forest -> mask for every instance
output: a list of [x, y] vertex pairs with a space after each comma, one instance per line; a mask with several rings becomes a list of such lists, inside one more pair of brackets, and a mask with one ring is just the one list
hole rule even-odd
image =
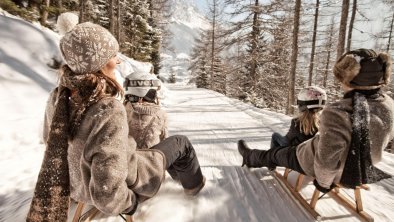
[[[330, 103], [342, 97], [342, 91], [332, 75], [332, 67], [336, 60], [344, 53], [354, 49], [370, 47], [375, 50], [388, 52], [393, 55], [393, 43], [394, 1], [344, 0], [340, 1], [324, 0], [305, 1], [297, 0], [273, 0], [269, 1], [255, 0], [251, 1], [229, 0], [210, 0], [207, 17], [211, 24], [209, 29], [203, 31], [192, 53], [192, 64], [190, 68], [196, 75], [196, 86], [207, 88], [250, 102], [256, 106], [290, 114], [294, 113], [295, 96], [298, 90], [307, 85], [317, 85], [327, 90]], [[367, 29], [371, 22], [381, 22], [381, 28], [376, 34]], [[367, 40], [360, 41], [354, 36], [361, 33], [367, 36]], [[387, 13], [380, 13], [372, 4], [376, 6], [380, 4], [382, 8], [386, 9]], [[393, 84], [385, 89], [392, 92]]]

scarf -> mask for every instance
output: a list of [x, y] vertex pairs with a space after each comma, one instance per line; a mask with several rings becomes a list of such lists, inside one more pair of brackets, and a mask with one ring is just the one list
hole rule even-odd
[[[103, 92], [105, 89], [105, 84], [98, 84], [93, 88], [86, 83], [92, 78], [94, 78], [94, 74], [83, 74], [79, 75], [72, 72], [68, 66], [63, 66], [54, 110], [53, 117], [50, 127], [46, 150], [38, 177], [33, 197], [27, 217], [26, 221], [30, 222], [55, 221], [67, 221], [70, 191], [69, 171], [67, 158], [68, 152], [68, 140], [73, 138], [80, 125], [86, 110], [93, 104], [103, 97]], [[78, 90], [78, 95], [75, 100], [71, 100], [71, 90]], [[70, 115], [71, 108], [70, 102], [75, 105], [76, 111]], [[100, 77], [98, 81], [105, 81]]]
[[58, 91], [57, 100], [51, 125], [45, 153], [35, 188], [34, 193], [26, 221], [30, 222], [55, 221], [67, 221], [70, 191], [69, 173], [67, 156], [68, 144], [68, 132], [69, 124], [68, 117], [69, 113], [68, 104], [68, 100], [71, 92], [66, 88], [59, 86]]
[[391, 176], [372, 165], [372, 160], [370, 152], [370, 147], [369, 130], [368, 128], [370, 121], [369, 105], [366, 98], [378, 98], [381, 93], [379, 89], [373, 90], [354, 90], [345, 95], [345, 98], [352, 98], [353, 112], [351, 117], [352, 123], [352, 140], [343, 171], [340, 182], [344, 187], [353, 188], [362, 184], [369, 184], [377, 182], [383, 179], [390, 178]]

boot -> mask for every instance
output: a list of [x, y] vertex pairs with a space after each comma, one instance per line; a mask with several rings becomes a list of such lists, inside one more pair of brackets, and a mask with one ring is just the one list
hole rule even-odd
[[188, 189], [184, 189], [184, 192], [186, 195], [193, 196], [197, 195], [205, 185], [206, 179], [204, 175], [202, 181], [196, 188]]
[[238, 150], [242, 157], [243, 158], [241, 167], [245, 166], [246, 165], [247, 167], [251, 167], [251, 165], [249, 159], [250, 154], [252, 150], [249, 148], [244, 140], [239, 140], [238, 143]]
[[244, 140], [239, 140], [238, 143], [238, 150], [241, 155], [243, 158], [242, 167], [246, 165], [248, 167], [262, 167], [266, 166], [269, 170], [273, 170], [277, 167], [276, 166], [271, 160], [271, 155], [275, 152], [271, 152], [263, 150], [250, 149]]

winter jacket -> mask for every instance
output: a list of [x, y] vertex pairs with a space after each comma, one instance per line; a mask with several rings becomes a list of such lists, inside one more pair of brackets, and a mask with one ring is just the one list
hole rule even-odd
[[[157, 150], [136, 150], [136, 145], [134, 140], [128, 138], [128, 134], [127, 117], [125, 109], [122, 103], [113, 97], [108, 97], [100, 100], [88, 108], [78, 131], [73, 139], [69, 140], [68, 157], [71, 196], [74, 200], [83, 202], [87, 204], [93, 205], [102, 212], [106, 214], [116, 215], [122, 212], [126, 212], [132, 209], [136, 198], [140, 202], [145, 200], [155, 195], [159, 189], [165, 174], [165, 158], [162, 152]], [[57, 90], [51, 93], [47, 106], [44, 127], [44, 141], [47, 141], [49, 129], [53, 114]], [[71, 104], [71, 113], [75, 109]]]
[[[297, 146], [297, 158], [301, 167], [307, 175], [315, 177], [320, 185], [328, 189], [333, 182], [338, 183], [341, 177], [349, 149], [351, 145], [352, 133], [352, 123], [350, 118], [352, 113], [352, 98], [346, 98], [325, 107], [320, 117], [320, 122], [319, 133], [311, 139]], [[383, 150], [394, 137], [394, 101], [388, 96], [384, 94], [376, 99], [367, 99], [370, 109], [370, 119], [369, 132], [371, 148], [371, 154], [373, 165], [381, 160]]]
[[128, 120], [129, 132], [129, 136], [133, 137], [137, 144], [137, 149], [148, 149], [157, 144], [168, 136], [167, 125], [167, 115], [165, 111], [161, 109], [159, 105], [152, 103], [132, 103], [128, 102], [125, 104]]
[[315, 135], [315, 133], [311, 135], [307, 135], [303, 133], [300, 129], [299, 124], [296, 117], [291, 120], [291, 125], [287, 134], [286, 133], [286, 138], [287, 138], [289, 142], [289, 146], [296, 146], [305, 141], [311, 138]]

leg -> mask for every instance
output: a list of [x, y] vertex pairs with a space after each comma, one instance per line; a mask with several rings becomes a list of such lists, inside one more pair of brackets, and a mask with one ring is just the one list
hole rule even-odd
[[203, 177], [199, 163], [194, 149], [192, 145], [186, 136], [177, 135], [169, 137], [158, 144], [152, 147], [152, 149], [156, 149], [161, 151], [164, 153], [167, 163], [167, 169], [171, 167], [172, 168], [169, 172], [171, 176], [176, 176], [172, 174], [175, 172], [179, 179], [184, 189], [193, 189], [200, 186], [203, 182]]
[[238, 143], [238, 149], [240, 153], [243, 157], [244, 163], [249, 167], [264, 167], [273, 168], [276, 166], [282, 166], [296, 171], [304, 174], [304, 172], [300, 166], [298, 160], [296, 156], [296, 147], [285, 147], [280, 149], [260, 150], [254, 149], [250, 149], [242, 139]]
[[286, 147], [281, 149], [274, 150], [272, 151], [273, 152], [267, 151], [271, 157], [271, 161], [278, 166], [282, 166], [296, 171], [302, 174], [305, 174], [298, 161], [296, 154], [296, 149], [295, 145], [290, 147]]
[[173, 166], [169, 166], [167, 169], [167, 171], [173, 180], [178, 181], [179, 181], [179, 176], [178, 176], [176, 171]]
[[289, 146], [289, 142], [287, 138], [276, 132], [275, 131], [272, 135], [271, 139], [271, 143], [270, 148], [273, 149], [271, 148], [281, 147], [285, 147]]
[[[276, 165], [271, 161], [267, 162], [265, 159], [265, 153], [268, 152], [264, 150], [250, 149], [244, 140], [239, 140], [238, 143], [238, 149], [239, 153], [243, 156], [243, 161], [242, 166], [246, 165], [248, 167], [261, 167], [265, 166], [271, 171], [275, 169]], [[269, 150], [273, 151], [282, 148], [280, 147], [276, 147]]]

